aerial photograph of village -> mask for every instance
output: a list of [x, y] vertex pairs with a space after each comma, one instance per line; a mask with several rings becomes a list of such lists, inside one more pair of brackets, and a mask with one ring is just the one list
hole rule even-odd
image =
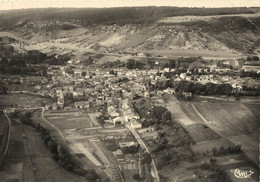
[[31, 6], [15, 6], [15, 0], [10, 8], [7, 2], [0, 2], [0, 182], [259, 182], [259, 124], [260, 100], [260, 1], [252, 0], [253, 4], [247, 6], [241, 3], [248, 0], [234, 0], [234, 5], [225, 5], [225, 1], [215, 7], [203, 5], [168, 6], [166, 0], [159, 4], [143, 5], [140, 0], [140, 4], [131, 5], [89, 6], [80, 7], [84, 0], [76, 6], [66, 4], [66, 6], [39, 6], [38, 2]]

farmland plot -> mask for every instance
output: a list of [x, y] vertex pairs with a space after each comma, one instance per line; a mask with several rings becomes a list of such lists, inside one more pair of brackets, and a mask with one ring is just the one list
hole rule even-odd
[[185, 127], [188, 133], [192, 134], [192, 139], [197, 143], [205, 141], [210, 141], [215, 140], [220, 138], [220, 136], [218, 135], [213, 131], [209, 128], [204, 126], [203, 124], [199, 123], [194, 123], [196, 124], [191, 124]]
[[45, 114], [46, 119], [52, 123], [56, 126], [61, 130], [63, 131], [69, 129], [79, 128], [83, 128], [90, 127], [91, 125], [90, 120], [88, 116], [79, 112], [50, 112], [52, 113]]
[[244, 104], [255, 116], [255, 117], [259, 119], [260, 117], [260, 111], [259, 113], [260, 108], [260, 104]]
[[178, 103], [174, 96], [170, 96], [167, 98], [169, 105], [167, 108], [172, 114], [172, 118], [182, 124], [189, 134], [194, 141], [194, 142], [198, 143], [204, 141], [215, 140], [221, 137], [217, 134], [209, 128], [203, 126], [202, 121], [200, 118], [193, 109], [190, 104], [186, 103]]
[[257, 119], [243, 104], [231, 103], [196, 103], [196, 106], [200, 113], [211, 123], [210, 125], [215, 129], [222, 134], [226, 136], [231, 136], [238, 135], [242, 133], [246, 134], [253, 133], [257, 132], [258, 128], [258, 123]]
[[234, 103], [196, 103], [196, 107], [204, 119], [208, 120], [207, 124], [215, 131], [219, 134], [228, 139], [236, 145], [241, 145], [242, 149], [248, 157], [258, 165], [259, 165], [259, 149], [258, 147], [259, 139], [257, 135], [259, 126], [258, 119], [253, 115], [249, 109], [242, 104]]

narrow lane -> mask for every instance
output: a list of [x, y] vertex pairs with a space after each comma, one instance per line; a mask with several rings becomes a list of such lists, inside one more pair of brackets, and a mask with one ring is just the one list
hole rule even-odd
[[121, 108], [120, 106], [120, 110], [122, 117], [123, 117], [125, 126], [127, 127], [129, 131], [133, 134], [140, 145], [140, 146], [146, 150], [146, 152], [150, 154], [152, 159], [152, 163], [151, 172], [154, 179], [154, 182], [160, 182], [160, 180], [157, 168], [155, 163], [155, 159], [153, 155], [152, 154], [149, 149], [143, 141], [139, 135], [135, 130], [130, 124], [127, 120], [126, 116], [123, 113]]

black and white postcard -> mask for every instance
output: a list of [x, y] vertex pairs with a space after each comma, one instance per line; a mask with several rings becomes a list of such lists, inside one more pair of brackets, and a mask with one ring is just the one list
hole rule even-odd
[[0, 0], [0, 182], [259, 182], [259, 125], [260, 101], [260, 0], [254, 0], [58, 0]]

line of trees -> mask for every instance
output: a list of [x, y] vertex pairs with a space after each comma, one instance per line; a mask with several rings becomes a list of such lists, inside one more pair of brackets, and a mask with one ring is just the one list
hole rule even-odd
[[41, 124], [39, 123], [34, 123], [31, 118], [33, 113], [29, 111], [24, 114], [22, 114], [18, 112], [14, 112], [11, 116], [11, 118], [16, 118], [20, 116], [20, 121], [24, 124], [31, 126], [38, 132], [40, 133], [41, 137], [41, 138], [46, 146], [50, 151], [52, 154], [52, 158], [56, 161], [65, 169], [78, 175], [83, 176], [87, 179], [91, 181], [100, 181], [99, 177], [95, 170], [94, 169], [90, 169], [86, 170], [83, 165], [78, 162], [74, 155], [70, 154], [69, 150], [64, 146], [57, 142], [55, 138], [52, 137], [48, 129]]
[[241, 145], [236, 145], [236, 146], [224, 148], [222, 145], [219, 149], [215, 147], [213, 147], [211, 151], [213, 155], [214, 156], [218, 156], [226, 154], [238, 153], [241, 152]]
[[246, 61], [259, 61], [259, 57], [257, 56], [248, 56], [246, 59]]
[[226, 83], [224, 84], [220, 84], [208, 83], [204, 85], [199, 83], [194, 83], [189, 81], [181, 80], [180, 82], [176, 82], [174, 85], [174, 87], [177, 92], [190, 92], [194, 94], [201, 95], [228, 95], [228, 96], [232, 94], [233, 89], [231, 85]]
[[140, 146], [138, 145], [134, 146], [124, 147], [123, 146], [122, 151], [125, 155], [126, 154], [134, 154], [138, 153]]
[[260, 78], [260, 73], [258, 73], [254, 71], [246, 72], [243, 70], [241, 70], [239, 74], [240, 77], [249, 77], [256, 78]]
[[145, 65], [146, 64], [139, 61], [132, 59], [128, 59], [126, 64], [126, 68], [129, 69], [140, 69], [144, 68]]

